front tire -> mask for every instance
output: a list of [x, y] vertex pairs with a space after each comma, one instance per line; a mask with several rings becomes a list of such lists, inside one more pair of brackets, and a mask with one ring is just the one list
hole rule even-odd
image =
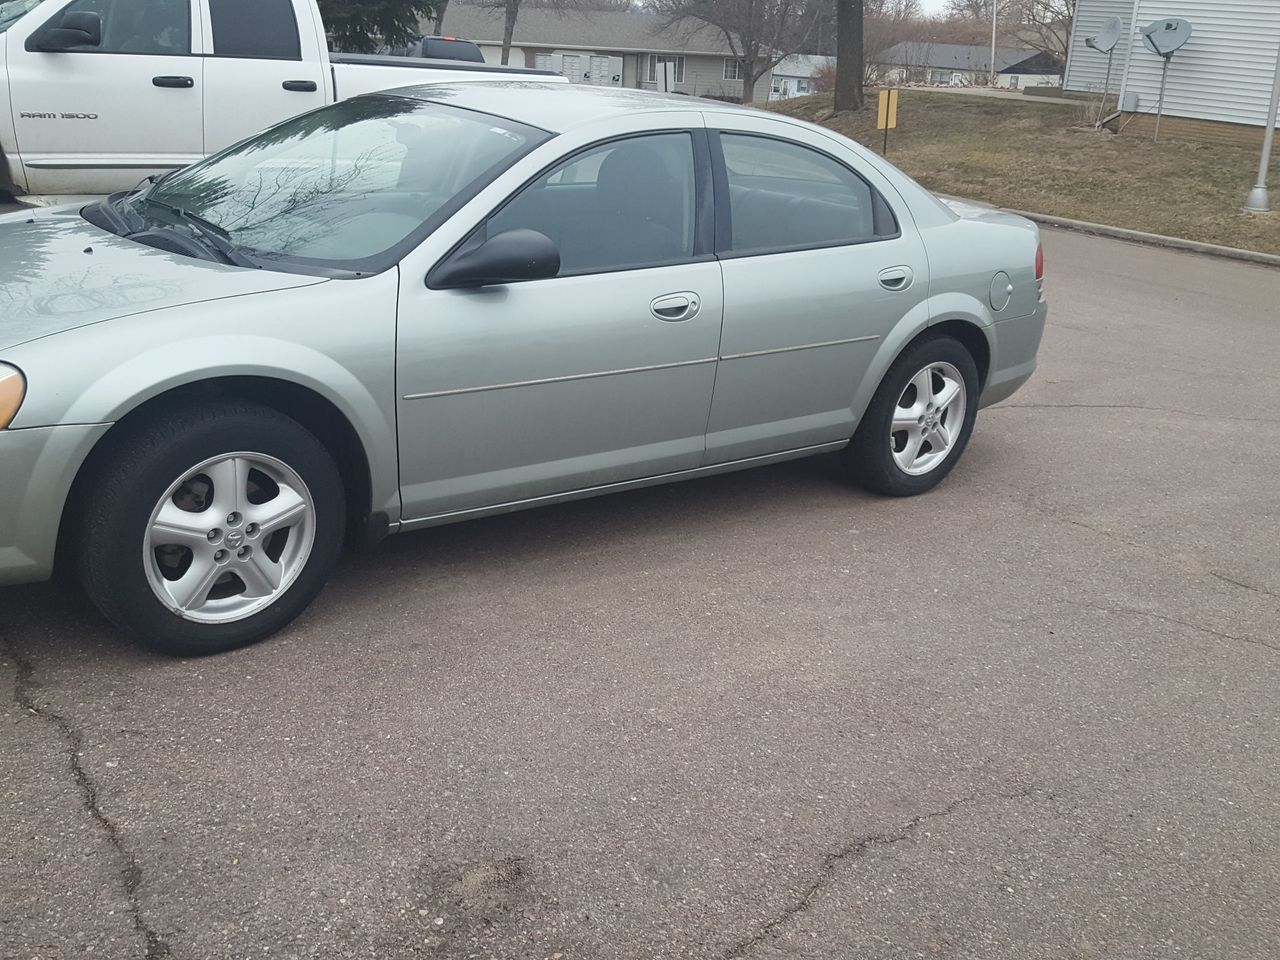
[[126, 425], [105, 463], [77, 487], [81, 520], [76, 558], [82, 584], [95, 606], [127, 635], [165, 654], [196, 657], [226, 651], [265, 639], [298, 616], [322, 588], [340, 556], [345, 526], [345, 498], [339, 469], [320, 441], [297, 422], [263, 405], [230, 401], [195, 407], [135, 426]]
[[846, 471], [856, 483], [874, 492], [890, 496], [914, 496], [935, 488], [954, 468], [967, 444], [975, 422], [980, 383], [976, 363], [967, 349], [952, 337], [942, 335], [926, 338], [910, 346], [891, 365], [867, 409], [854, 436], [841, 455]]

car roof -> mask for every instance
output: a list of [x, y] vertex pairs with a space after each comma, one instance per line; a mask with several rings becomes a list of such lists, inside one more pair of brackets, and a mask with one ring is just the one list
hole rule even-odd
[[689, 96], [625, 88], [531, 81], [481, 80], [454, 83], [432, 83], [393, 89], [382, 94], [444, 103], [509, 119], [553, 133], [561, 133], [585, 123], [628, 114], [661, 111], [680, 111], [701, 112], [714, 109], [746, 109], [732, 104]]

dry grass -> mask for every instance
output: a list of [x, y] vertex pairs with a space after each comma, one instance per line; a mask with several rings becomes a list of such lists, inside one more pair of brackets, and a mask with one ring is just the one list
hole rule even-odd
[[[901, 93], [898, 129], [890, 132], [889, 159], [931, 190], [999, 205], [1224, 245], [1280, 254], [1280, 213], [1260, 218], [1239, 212], [1257, 171], [1258, 149], [1252, 147], [1152, 141], [1144, 137], [1099, 133], [1082, 123], [1084, 111], [1079, 105], [1023, 103], [1013, 101], [906, 90]], [[768, 105], [779, 112], [822, 123], [879, 151], [883, 135], [874, 129], [874, 99], [868, 110], [834, 114], [830, 95], [817, 95]], [[1280, 196], [1280, 177], [1273, 177], [1273, 196]]]

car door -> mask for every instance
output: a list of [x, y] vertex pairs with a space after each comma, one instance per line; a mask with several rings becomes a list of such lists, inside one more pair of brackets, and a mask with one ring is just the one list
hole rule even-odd
[[323, 36], [318, 34], [307, 6], [296, 8], [293, 0], [206, 0], [208, 12], [205, 42], [212, 55], [206, 59], [204, 91], [204, 147], [210, 154], [281, 121], [327, 103], [327, 84], [324, 66]]
[[[703, 131], [687, 127], [694, 114], [685, 112], [669, 128], [575, 147], [572, 136], [562, 135], [507, 175], [526, 178], [509, 200], [484, 217], [465, 242], [523, 227], [544, 233], [560, 246], [561, 272], [551, 279], [463, 290], [431, 290], [422, 280], [433, 261], [409, 258], [402, 266], [397, 365], [401, 482], [405, 518], [411, 520], [486, 508], [695, 468], [702, 462], [706, 422], [713, 390], [721, 317], [721, 272], [711, 252], [710, 168]], [[661, 128], [661, 118], [650, 116], [646, 124]], [[546, 166], [547, 152], [564, 158]]]
[[[201, 86], [203, 82], [199, 14], [194, 0], [71, 0], [41, 22], [21, 22], [7, 36], [8, 70], [15, 130], [29, 193], [35, 194], [96, 194], [131, 187], [145, 176], [187, 165], [203, 155]], [[102, 42], [53, 52], [41, 50], [41, 36], [60, 26], [68, 13], [97, 16]]]
[[724, 324], [715, 392], [708, 428], [707, 463], [718, 463], [849, 439], [854, 426], [853, 396], [881, 340], [905, 315], [918, 309], [928, 296], [928, 265], [924, 248], [905, 209], [894, 209], [892, 187], [855, 156], [821, 134], [765, 118], [744, 117], [711, 134], [717, 193], [717, 250], [724, 277]]

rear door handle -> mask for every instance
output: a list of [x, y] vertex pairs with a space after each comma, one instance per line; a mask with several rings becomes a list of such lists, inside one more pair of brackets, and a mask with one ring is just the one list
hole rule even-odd
[[901, 291], [911, 287], [914, 275], [912, 269], [907, 266], [898, 266], [881, 270], [878, 276], [879, 282], [884, 289], [892, 291]]
[[194, 78], [187, 76], [154, 76], [152, 82], [155, 87], [169, 88], [190, 88], [194, 87]]
[[693, 292], [682, 292], [665, 295], [654, 299], [650, 304], [651, 313], [658, 319], [669, 322], [679, 322], [688, 320], [696, 316], [700, 308], [700, 298]]
[[317, 82], [308, 80], [287, 80], [282, 83], [282, 88], [287, 91], [296, 92], [316, 92], [318, 88]]

